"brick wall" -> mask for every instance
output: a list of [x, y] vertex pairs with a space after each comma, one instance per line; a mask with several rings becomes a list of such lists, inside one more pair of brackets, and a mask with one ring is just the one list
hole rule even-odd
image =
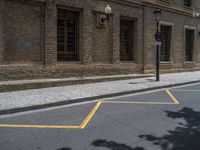
[[42, 45], [42, 41], [41, 36], [42, 30], [41, 23], [43, 15], [42, 12], [42, 3], [31, 2], [27, 1], [23, 1], [5, 0], [4, 9], [5, 9], [4, 14], [4, 32], [5, 54], [5, 61], [41, 61]]
[[[31, 0], [0, 0], [0, 29], [0, 62], [6, 63], [0, 66], [0, 78], [13, 79], [33, 78], [50, 77], [65, 77], [84, 74], [89, 75], [119, 74], [139, 72], [153, 72], [155, 69], [155, 63], [156, 49], [154, 37], [156, 29], [156, 24], [154, 19], [153, 12], [158, 5], [154, 5], [159, 0], [150, 0], [142, 3], [140, 0], [109, 0], [107, 1], [101, 0]], [[195, 70], [200, 69], [200, 38], [196, 38], [196, 49], [195, 53], [196, 57], [194, 63], [188, 64], [184, 62], [184, 25], [197, 27], [196, 31], [200, 31], [200, 24], [199, 19], [192, 18], [192, 10], [183, 8], [182, 2], [172, 0], [172, 5], [157, 3], [162, 10], [162, 22], [173, 24], [172, 61], [169, 63], [161, 63], [162, 71], [172, 72], [173, 71]], [[61, 63], [57, 61], [57, 8], [80, 12], [80, 24], [79, 28], [80, 34], [80, 61], [75, 63], [67, 62]], [[135, 61], [125, 63], [120, 61], [120, 18], [127, 18], [134, 21], [134, 32], [135, 36], [134, 47]], [[104, 27], [97, 27], [97, 18], [98, 14], [104, 14], [104, 8], [108, 3], [112, 8], [112, 14], [110, 15], [108, 24]], [[195, 5], [200, 7], [200, 2], [196, 0]], [[19, 64], [13, 66], [12, 62]], [[41, 65], [32, 65], [38, 63]]]
[[[119, 55], [120, 49], [120, 19], [122, 18], [126, 18], [132, 20], [134, 20], [135, 24], [135, 28], [134, 32], [135, 36], [135, 43], [137, 43], [133, 50], [136, 56], [134, 64], [135, 63], [139, 65], [143, 63], [143, 9], [141, 6], [132, 4], [134, 6], [130, 6], [113, 3], [110, 3], [102, 1], [95, 1], [93, 5], [93, 11], [95, 11], [95, 13], [93, 13], [93, 23], [92, 27], [93, 31], [93, 58], [92, 56], [93, 63], [115, 63], [113, 64], [119, 63], [123, 63], [121, 62], [120, 61]], [[96, 18], [99, 13], [103, 13], [104, 9], [107, 4], [108, 4], [112, 7], [112, 11], [113, 11], [108, 22], [109, 23], [104, 26], [106, 27], [97, 27]]]
[[[161, 19], [161, 23], [163, 24], [167, 24], [172, 26], [172, 30], [171, 55], [171, 60], [167, 63], [168, 62], [162, 63], [161, 61], [161, 69], [165, 69], [169, 71], [170, 73], [170, 70], [187, 70], [195, 69], [196, 65], [197, 67], [199, 62], [200, 48], [199, 38], [196, 34], [195, 37], [196, 39], [195, 44], [194, 53], [195, 57], [193, 62], [189, 63], [186, 63], [184, 57], [184, 52], [185, 48], [184, 41], [184, 26], [196, 27], [197, 32], [198, 31], [200, 30], [199, 25], [200, 21], [198, 20], [200, 19], [192, 18], [192, 11], [186, 12], [188, 13], [182, 12], [178, 12], [169, 10], [163, 7], [161, 7], [162, 12]], [[156, 26], [155, 21], [153, 18], [153, 11], [155, 10], [155, 6], [154, 8], [150, 6], [146, 6], [144, 10], [145, 23], [144, 24], [144, 47], [145, 65], [144, 63], [145, 70], [154, 70], [155, 68], [156, 52], [156, 48], [154, 36], [156, 30]]]
[[0, 0], [0, 63], [3, 63], [4, 59], [4, 47], [3, 32], [3, 21], [4, 7], [4, 0]]
[[57, 60], [57, 11], [56, 4], [53, 2], [48, 1], [50, 0], [46, 0], [45, 9], [45, 42], [45, 65], [55, 65]]
[[88, 76], [92, 76], [97, 75], [95, 76], [108, 75], [128, 74], [131, 73], [141, 73], [139, 69], [138, 70], [138, 65], [132, 64], [120, 64], [114, 65], [110, 64], [102, 65], [91, 65], [71, 64], [61, 64], [54, 66], [45, 67], [45, 68], [41, 65], [34, 65], [31, 64], [27, 65], [10, 65], [0, 66], [0, 81], [5, 80], [29, 79], [53, 78], [75, 77]]

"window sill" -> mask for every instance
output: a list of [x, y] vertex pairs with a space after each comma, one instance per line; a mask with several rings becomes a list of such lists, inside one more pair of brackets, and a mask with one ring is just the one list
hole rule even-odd
[[135, 64], [137, 62], [133, 61], [120, 61], [120, 64]]
[[160, 64], [169, 64], [169, 65], [173, 63], [170, 61], [161, 61]]
[[185, 63], [192, 64], [193, 63], [194, 65], [194, 61], [185, 61]]
[[193, 67], [195, 66], [195, 62], [193, 61], [184, 61], [184, 67], [190, 67], [188, 68]]
[[183, 6], [183, 9], [189, 11], [193, 11], [194, 7], [193, 6], [189, 7], [187, 6]]
[[184, 61], [184, 65], [195, 65], [195, 62], [193, 61]]

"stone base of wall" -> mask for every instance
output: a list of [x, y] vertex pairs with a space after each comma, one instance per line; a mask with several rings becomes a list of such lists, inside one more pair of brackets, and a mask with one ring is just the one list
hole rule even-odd
[[[198, 71], [200, 70], [200, 67], [196, 67], [194, 68], [186, 68], [172, 69], [164, 69], [160, 70], [161, 75], [163, 73], [170, 73], [183, 72]], [[143, 73], [146, 74], [155, 74], [156, 73], [155, 70], [144, 70]]]
[[59, 78], [74, 77], [93, 76], [112, 75], [131, 74], [138, 73], [142, 73], [142, 66], [140, 66], [133, 64], [127, 64], [107, 65], [83, 65], [79, 64], [69, 65], [64, 64], [64, 65], [61, 64], [54, 66], [45, 67], [41, 65], [32, 65], [26, 64], [28, 65], [4, 65], [0, 66], [0, 80], [2, 81], [9, 80], [30, 79], [52, 78]]

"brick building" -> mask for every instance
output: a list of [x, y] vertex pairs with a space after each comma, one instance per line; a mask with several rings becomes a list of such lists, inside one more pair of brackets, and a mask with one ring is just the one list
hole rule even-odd
[[[145, 72], [143, 73], [155, 72], [156, 48], [154, 36], [156, 30], [156, 24], [153, 13], [158, 6], [162, 12], [160, 25], [160, 29], [162, 33], [162, 42], [160, 58], [161, 60], [161, 68], [162, 72], [172, 72], [192, 70], [200, 70], [200, 22], [199, 18], [194, 18], [192, 15], [194, 9], [198, 11], [200, 4], [200, 0], [0, 0], [0, 79], [19, 79], [24, 78], [61, 77], [85, 75], [96, 75], [115, 74]], [[110, 5], [112, 11], [107, 20], [103, 21], [101, 19], [106, 16], [104, 12], [106, 5]]]

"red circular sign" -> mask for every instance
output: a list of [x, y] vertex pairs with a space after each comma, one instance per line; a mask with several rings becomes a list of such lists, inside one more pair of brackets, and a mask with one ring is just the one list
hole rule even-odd
[[162, 39], [161, 32], [157, 32], [155, 35], [155, 38], [157, 42], [161, 42], [161, 37]]

